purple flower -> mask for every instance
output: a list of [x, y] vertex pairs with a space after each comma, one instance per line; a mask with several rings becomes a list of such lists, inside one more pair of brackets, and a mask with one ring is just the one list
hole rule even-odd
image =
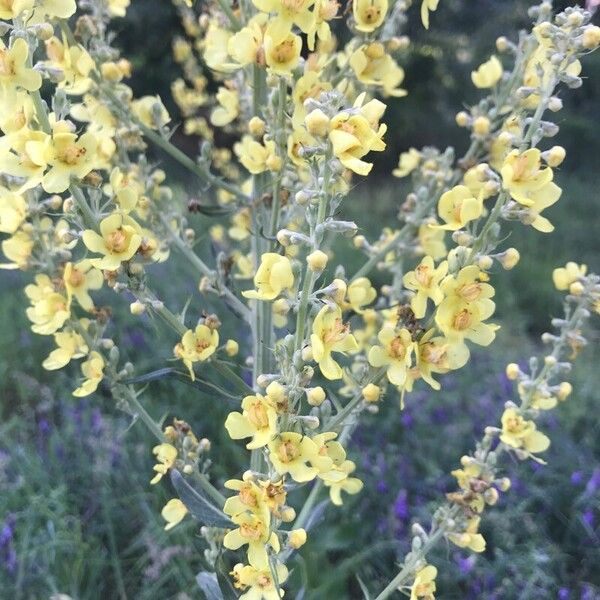
[[589, 494], [593, 494], [597, 491], [600, 486], [600, 468], [595, 468], [592, 475], [586, 486], [586, 492]]
[[394, 506], [394, 514], [396, 518], [400, 520], [404, 520], [408, 519], [409, 515], [409, 509], [406, 490], [401, 490], [398, 494]]
[[568, 600], [570, 596], [570, 592], [568, 588], [562, 587], [559, 589], [558, 596], [558, 600]]
[[572, 473], [570, 480], [573, 485], [579, 485], [582, 483], [583, 479], [583, 475], [581, 471], [576, 471]]
[[582, 519], [585, 524], [590, 528], [593, 528], [595, 519], [593, 511], [591, 508], [587, 508], [582, 515]]

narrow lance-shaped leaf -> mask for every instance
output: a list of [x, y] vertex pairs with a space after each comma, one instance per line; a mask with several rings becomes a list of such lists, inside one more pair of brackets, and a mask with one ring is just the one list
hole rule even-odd
[[178, 495], [189, 511], [191, 515], [204, 525], [225, 528], [231, 528], [233, 524], [226, 515], [213, 504], [201, 491], [198, 491], [191, 486], [176, 469], [171, 469], [171, 480]]

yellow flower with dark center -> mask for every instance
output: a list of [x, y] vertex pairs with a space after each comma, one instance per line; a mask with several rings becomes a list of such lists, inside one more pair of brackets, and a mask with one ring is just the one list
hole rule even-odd
[[369, 33], [373, 31], [383, 24], [388, 10], [388, 0], [353, 0], [352, 6], [353, 14], [357, 30], [362, 32]]
[[515, 408], [509, 408], [504, 411], [501, 419], [502, 425], [502, 432], [500, 436], [501, 441], [512, 448], [523, 449], [530, 453], [538, 453], [547, 450], [550, 445], [550, 440], [546, 435], [538, 431], [534, 422], [530, 420], [526, 420]]
[[265, 13], [276, 13], [275, 17], [270, 19], [267, 30], [267, 34], [277, 43], [283, 40], [289, 35], [292, 30], [293, 25], [297, 25], [303, 33], [308, 33], [314, 30], [316, 23], [314, 12], [310, 10], [316, 0], [252, 0], [255, 6], [261, 11]]
[[432, 228], [454, 231], [463, 228], [467, 223], [480, 217], [483, 211], [483, 203], [482, 198], [475, 198], [469, 188], [463, 185], [459, 185], [442, 194], [438, 203], [438, 213], [440, 217], [445, 223], [444, 225], [431, 225]]
[[29, 48], [27, 42], [21, 38], [16, 38], [10, 47], [6, 47], [3, 41], [0, 40], [0, 87], [7, 89], [12, 89], [21, 88], [31, 92], [40, 89], [42, 81], [40, 73], [27, 66], [27, 62], [29, 55]]
[[102, 220], [99, 226], [100, 230], [100, 235], [94, 231], [90, 230], [83, 231], [82, 238], [85, 245], [90, 251], [103, 255], [103, 258], [90, 259], [90, 264], [97, 269], [110, 270], [117, 270], [122, 262], [129, 260], [134, 256], [141, 244], [142, 238], [139, 225], [127, 215], [113, 214]]
[[378, 123], [386, 108], [386, 105], [375, 99], [362, 106], [366, 94], [362, 93], [357, 99], [352, 110], [343, 111], [334, 116], [331, 120], [329, 137], [334, 155], [339, 159], [343, 166], [360, 175], [366, 176], [372, 169], [372, 163], [367, 163], [361, 159], [371, 151], [384, 151], [386, 146], [382, 139], [387, 129], [386, 125]]
[[349, 325], [343, 322], [340, 306], [325, 305], [319, 312], [315, 318], [312, 326], [311, 343], [313, 358], [318, 363], [322, 373], [326, 378], [331, 380], [342, 379], [342, 370], [340, 366], [331, 356], [332, 352], [346, 353], [358, 350], [358, 344], [350, 331]]
[[249, 561], [261, 563], [268, 560], [268, 557], [266, 545], [269, 544], [275, 552], [279, 552], [280, 546], [278, 538], [275, 532], [271, 533], [269, 529], [270, 519], [268, 514], [261, 516], [255, 514], [251, 512], [247, 512], [236, 515], [232, 515], [231, 519], [238, 528], [230, 531], [226, 534], [223, 540], [223, 545], [230, 550], [236, 550], [248, 544], [248, 555]]
[[188, 329], [183, 336], [181, 342], [175, 346], [174, 351], [175, 356], [183, 361], [189, 372], [192, 381], [196, 380], [193, 366], [193, 362], [205, 362], [216, 350], [219, 343], [219, 335], [218, 330], [207, 326], [206, 324], [201, 323], [193, 331]]
[[80, 95], [85, 93], [90, 89], [92, 82], [90, 75], [95, 66], [94, 61], [84, 47], [78, 44], [71, 46], [67, 43], [66, 36], [61, 40], [56, 37], [52, 37], [45, 42], [47, 56], [49, 60], [44, 63], [47, 66], [61, 71], [63, 77], [58, 86], [68, 94], [75, 95]]
[[393, 327], [386, 326], [378, 333], [378, 339], [381, 345], [373, 346], [370, 350], [368, 356], [369, 363], [375, 368], [387, 367], [387, 376], [389, 381], [393, 384], [399, 386], [404, 386], [407, 376], [407, 370], [412, 363], [412, 356], [415, 349], [415, 343], [412, 338], [411, 334], [407, 329], [403, 328], [398, 331]]
[[407, 272], [403, 278], [403, 283], [406, 288], [416, 293], [411, 300], [411, 307], [416, 318], [420, 319], [424, 317], [427, 309], [427, 300], [431, 299], [436, 306], [443, 300], [444, 294], [440, 287], [440, 283], [447, 273], [448, 267], [447, 261], [443, 261], [436, 269], [432, 256], [425, 256], [415, 270]]
[[349, 58], [349, 63], [353, 70], [358, 80], [362, 83], [369, 86], [377, 86], [381, 87], [384, 96], [402, 97], [407, 95], [407, 91], [399, 87], [403, 82], [405, 75], [404, 71], [389, 54], [386, 53], [385, 48], [380, 42], [375, 42], [368, 45], [362, 46], [355, 50]]
[[441, 386], [433, 377], [433, 374], [444, 374], [452, 370], [462, 368], [468, 360], [470, 355], [468, 347], [463, 343], [456, 341], [452, 342], [448, 339], [442, 336], [434, 336], [436, 329], [431, 329], [419, 340], [416, 352], [416, 363], [419, 376], [425, 381], [434, 389], [439, 390]]
[[280, 592], [274, 581], [274, 572], [279, 585], [284, 584], [288, 577], [288, 570], [284, 565], [276, 561], [272, 569], [268, 561], [261, 557], [254, 557], [253, 560], [249, 560], [250, 564], [246, 565], [239, 563], [234, 566], [231, 575], [234, 581], [233, 585], [237, 589], [246, 591], [240, 596], [240, 600], [281, 600]]
[[103, 286], [104, 279], [101, 271], [92, 267], [89, 260], [83, 260], [76, 264], [69, 262], [65, 265], [63, 279], [69, 303], [69, 305], [74, 297], [85, 311], [92, 311], [95, 306], [89, 294], [89, 290], [98, 290]]
[[278, 41], [267, 33], [264, 40], [265, 61], [267, 65], [274, 73], [283, 74], [289, 73], [298, 65], [302, 48], [302, 41], [300, 37], [292, 33], [287, 34], [286, 36]]
[[264, 446], [275, 437], [277, 430], [277, 413], [274, 406], [270, 400], [259, 394], [244, 397], [242, 401], [243, 413], [235, 412], [231, 412], [226, 419], [225, 426], [229, 434], [232, 439], [243, 439], [251, 436], [252, 440], [245, 446], [249, 449], [256, 449]]
[[10, 234], [14, 234], [26, 218], [28, 212], [27, 203], [22, 195], [16, 193], [0, 185], [0, 232]]
[[318, 447], [312, 439], [295, 432], [284, 432], [269, 442], [269, 458], [275, 470], [281, 475], [289, 474], [296, 482], [304, 482], [313, 480], [320, 471], [325, 471], [331, 467], [333, 462], [329, 457], [320, 455]]
[[464, 532], [452, 532], [447, 535], [448, 539], [456, 545], [462, 548], [468, 548], [474, 552], [480, 553], [486, 550], [486, 542], [482, 535], [478, 532], [480, 520], [480, 516], [475, 516], [470, 519]]

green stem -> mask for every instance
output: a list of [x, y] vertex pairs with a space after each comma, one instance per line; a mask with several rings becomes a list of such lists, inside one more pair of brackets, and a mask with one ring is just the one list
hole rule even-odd
[[[159, 147], [185, 168], [202, 180], [218, 188], [225, 190], [243, 202], [247, 202], [248, 198], [241, 191], [238, 187], [214, 175], [204, 167], [197, 163], [164, 137], [138, 120], [132, 117], [137, 126], [141, 129], [145, 137]], [[113, 101], [119, 101], [113, 97]]]
[[[198, 272], [212, 279], [215, 279], [216, 274], [193, 250], [189, 245], [184, 242], [181, 238], [171, 227], [166, 217], [160, 214], [160, 218], [172, 242], [186, 259], [195, 267]], [[216, 283], [219, 294], [225, 296], [234, 310], [247, 320], [249, 317], [249, 309], [232, 291], [221, 282], [217, 281]]]
[[98, 221], [95, 214], [90, 207], [82, 190], [78, 185], [70, 184], [69, 190], [82, 215], [85, 226], [92, 230], [96, 231], [98, 228]]
[[217, 0], [220, 7], [223, 12], [227, 17], [234, 30], [237, 31], [241, 29], [241, 24], [239, 20], [233, 12], [231, 6], [227, 0]]
[[226, 380], [233, 384], [240, 393], [244, 395], [253, 394], [253, 389], [244, 382], [242, 378], [238, 375], [228, 366], [224, 363], [218, 360], [214, 360], [209, 364]]

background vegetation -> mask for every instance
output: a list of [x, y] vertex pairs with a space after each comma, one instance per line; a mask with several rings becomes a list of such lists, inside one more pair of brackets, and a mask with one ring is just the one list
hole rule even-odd
[[[100, 393], [82, 401], [71, 397], [67, 375], [42, 371], [41, 362], [50, 350], [47, 339], [32, 334], [24, 314], [23, 276], [4, 272], [0, 289], [0, 482], [0, 596], [8, 598], [47, 598], [59, 592], [78, 599], [135, 598], [201, 598], [193, 577], [202, 566], [202, 547], [191, 520], [165, 534], [159, 512], [169, 493], [167, 485], [150, 488], [152, 441], [143, 428], [118, 415], [108, 396]], [[512, 391], [502, 374], [506, 361], [524, 359], [537, 349], [537, 336], [558, 311], [558, 301], [550, 280], [551, 269], [567, 260], [586, 262], [592, 270], [599, 270], [599, 145], [596, 113], [600, 96], [600, 54], [586, 59], [584, 88], [566, 93], [559, 142], [567, 148], [567, 159], [558, 175], [564, 198], [547, 212], [557, 231], [549, 237], [515, 225], [510, 243], [520, 249], [523, 259], [515, 271], [497, 274], [498, 317], [503, 326], [492, 353], [476, 351], [473, 366], [445, 380], [442, 394], [424, 390], [410, 395], [404, 412], [391, 402], [358, 429], [350, 452], [366, 485], [364, 493], [352, 498], [337, 518], [322, 522], [319, 546], [307, 547], [305, 564], [295, 563], [293, 577], [309, 577], [313, 599], [361, 598], [356, 577], [384, 582], [392, 572], [395, 558], [406, 551], [407, 530], [414, 519], [425, 521], [450, 485], [449, 474], [462, 453], [469, 450], [485, 425], [496, 421]], [[574, 395], [545, 423], [553, 438], [547, 466], [506, 465], [514, 486], [496, 509], [489, 510], [482, 526], [489, 546], [484, 556], [470, 557], [454, 548], [441, 548], [433, 561], [440, 568], [440, 598], [552, 599], [600, 599], [600, 446], [598, 426], [599, 349], [586, 348], [574, 374]], [[390, 172], [400, 151], [429, 144], [464, 148], [467, 141], [453, 123], [454, 113], [477, 97], [468, 80], [471, 69], [493, 51], [493, 39], [526, 24], [525, 0], [442, 0], [429, 34], [423, 31], [415, 13], [407, 29], [414, 45], [405, 62], [408, 97], [399, 101], [389, 113], [388, 153], [377, 162], [378, 177]], [[117, 23], [118, 41], [135, 65], [134, 88], [138, 94], [159, 92], [166, 101], [176, 68], [171, 59], [169, 41], [180, 25], [168, 1], [133, 0], [128, 18]], [[153, 382], [144, 397], [153, 414], [186, 417], [197, 433], [212, 440], [217, 479], [238, 469], [240, 453], [225, 438], [223, 401], [174, 380]], [[113, 300], [122, 348], [142, 373], [164, 365], [174, 341], [158, 322], [126, 320], [127, 299]], [[368, 180], [358, 184], [343, 210], [372, 234], [394, 218], [405, 194], [402, 182], [387, 179], [374, 190]], [[174, 309], [181, 309], [191, 295], [193, 312], [210, 309], [196, 293], [196, 282], [174, 254], [168, 265], [155, 270], [160, 293]], [[171, 170], [180, 189], [193, 193], [193, 184]], [[177, 138], [181, 146], [193, 152], [196, 141]], [[334, 575], [326, 586], [318, 577], [323, 571]], [[360, 259], [348, 249], [347, 262]]]

